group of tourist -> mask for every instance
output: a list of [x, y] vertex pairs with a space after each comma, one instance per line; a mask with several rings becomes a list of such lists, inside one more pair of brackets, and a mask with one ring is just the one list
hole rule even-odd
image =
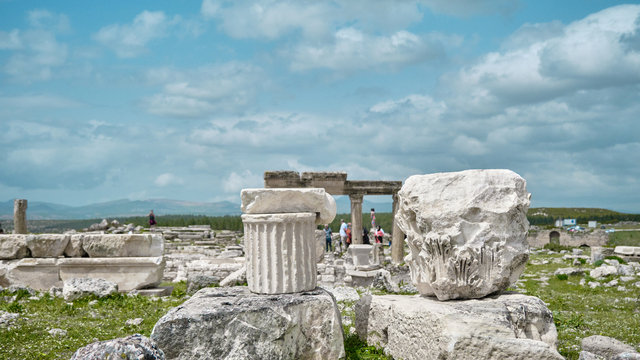
[[[346, 251], [352, 242], [352, 227], [351, 223], [346, 223], [344, 219], [341, 219], [341, 223], [339, 231], [340, 237], [340, 241], [338, 245], [341, 251]], [[375, 209], [371, 208], [371, 219], [372, 229], [375, 229], [374, 234], [375, 243], [382, 243], [384, 235], [384, 232], [380, 225], [376, 225], [375, 218]], [[330, 252], [335, 251], [332, 242], [332, 231], [328, 224], [325, 224], [324, 228], [326, 243], [325, 251]], [[367, 228], [363, 226], [362, 233], [363, 244], [371, 244], [369, 236], [369, 232]]]

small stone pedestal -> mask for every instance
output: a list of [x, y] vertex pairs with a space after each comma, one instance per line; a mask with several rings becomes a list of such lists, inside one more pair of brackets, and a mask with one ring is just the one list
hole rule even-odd
[[512, 293], [475, 300], [464, 300], [443, 302], [433, 298], [400, 295], [364, 296], [356, 305], [356, 330], [360, 338], [369, 344], [384, 348], [385, 352], [395, 358], [408, 360], [447, 359], [555, 359], [563, 359], [556, 350], [557, 334], [551, 312], [539, 298]]
[[372, 245], [362, 244], [354, 244], [349, 247], [352, 255], [353, 263], [356, 269], [359, 269], [370, 266], [370, 254], [373, 247]]
[[320, 288], [311, 291], [292, 294], [266, 295], [253, 294], [247, 287], [235, 287], [231, 288], [204, 288], [180, 306], [172, 309], [155, 324], [151, 337], [164, 352], [167, 359], [337, 359], [345, 357], [340, 313], [331, 294]]

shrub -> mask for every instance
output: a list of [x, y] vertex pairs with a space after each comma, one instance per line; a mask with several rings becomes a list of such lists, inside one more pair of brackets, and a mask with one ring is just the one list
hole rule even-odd
[[568, 280], [568, 275], [566, 274], [556, 274], [556, 278], [559, 280]]

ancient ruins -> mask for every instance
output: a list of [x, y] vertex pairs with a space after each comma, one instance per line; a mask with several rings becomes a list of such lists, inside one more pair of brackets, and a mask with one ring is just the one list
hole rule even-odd
[[[264, 188], [303, 188], [308, 187], [325, 189], [326, 192], [332, 195], [348, 195], [351, 203], [352, 229], [362, 229], [362, 209], [363, 195], [393, 195], [393, 216], [394, 220], [392, 232], [393, 236], [392, 243], [392, 261], [396, 263], [402, 263], [404, 255], [404, 235], [394, 219], [398, 204], [397, 194], [402, 185], [402, 181], [378, 181], [356, 180], [347, 180], [347, 174], [343, 172], [306, 172], [300, 173], [293, 171], [266, 171], [264, 175]], [[363, 238], [359, 231], [354, 231], [352, 244], [363, 244]]]

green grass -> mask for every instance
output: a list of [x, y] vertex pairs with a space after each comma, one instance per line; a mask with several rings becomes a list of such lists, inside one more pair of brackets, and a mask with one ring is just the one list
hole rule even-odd
[[[587, 275], [581, 276], [568, 276], [566, 281], [553, 276], [553, 272], [560, 267], [571, 267], [570, 262], [561, 260], [562, 255], [533, 254], [519, 283], [518, 290], [525, 294], [539, 297], [548, 304], [549, 309], [553, 312], [554, 320], [558, 333], [558, 351], [568, 359], [579, 359], [581, 339], [593, 335], [603, 335], [612, 337], [631, 345], [640, 351], [640, 288], [628, 284], [624, 284], [628, 291], [619, 291], [616, 286], [611, 288], [599, 287], [593, 289], [579, 284], [580, 280], [584, 277], [587, 282], [596, 281]], [[548, 277], [548, 286], [535, 279], [542, 276]], [[530, 261], [539, 262], [546, 259], [549, 264], [539, 265], [532, 265]], [[594, 266], [584, 265], [584, 269], [590, 269]], [[608, 278], [600, 281], [602, 283], [612, 280]]]
[[[50, 297], [46, 292], [41, 298], [30, 300], [28, 294], [21, 293], [10, 295], [6, 290], [0, 293], [0, 310], [20, 313], [20, 317], [11, 328], [0, 329], [0, 359], [69, 359], [77, 349], [93, 342], [128, 336], [137, 333], [149, 336], [156, 322], [171, 308], [184, 302], [184, 282], [175, 285], [174, 294], [166, 299], [118, 294], [103, 298], [88, 297], [67, 303], [61, 298]], [[66, 330], [68, 334], [63, 337], [51, 336], [48, 331], [54, 328]], [[129, 326], [125, 324], [128, 319], [142, 318], [143, 322], [136, 326]], [[96, 304], [89, 304], [93, 300], [97, 300]]]
[[617, 231], [609, 234], [609, 238], [608, 245], [611, 246], [640, 246], [640, 231]]

